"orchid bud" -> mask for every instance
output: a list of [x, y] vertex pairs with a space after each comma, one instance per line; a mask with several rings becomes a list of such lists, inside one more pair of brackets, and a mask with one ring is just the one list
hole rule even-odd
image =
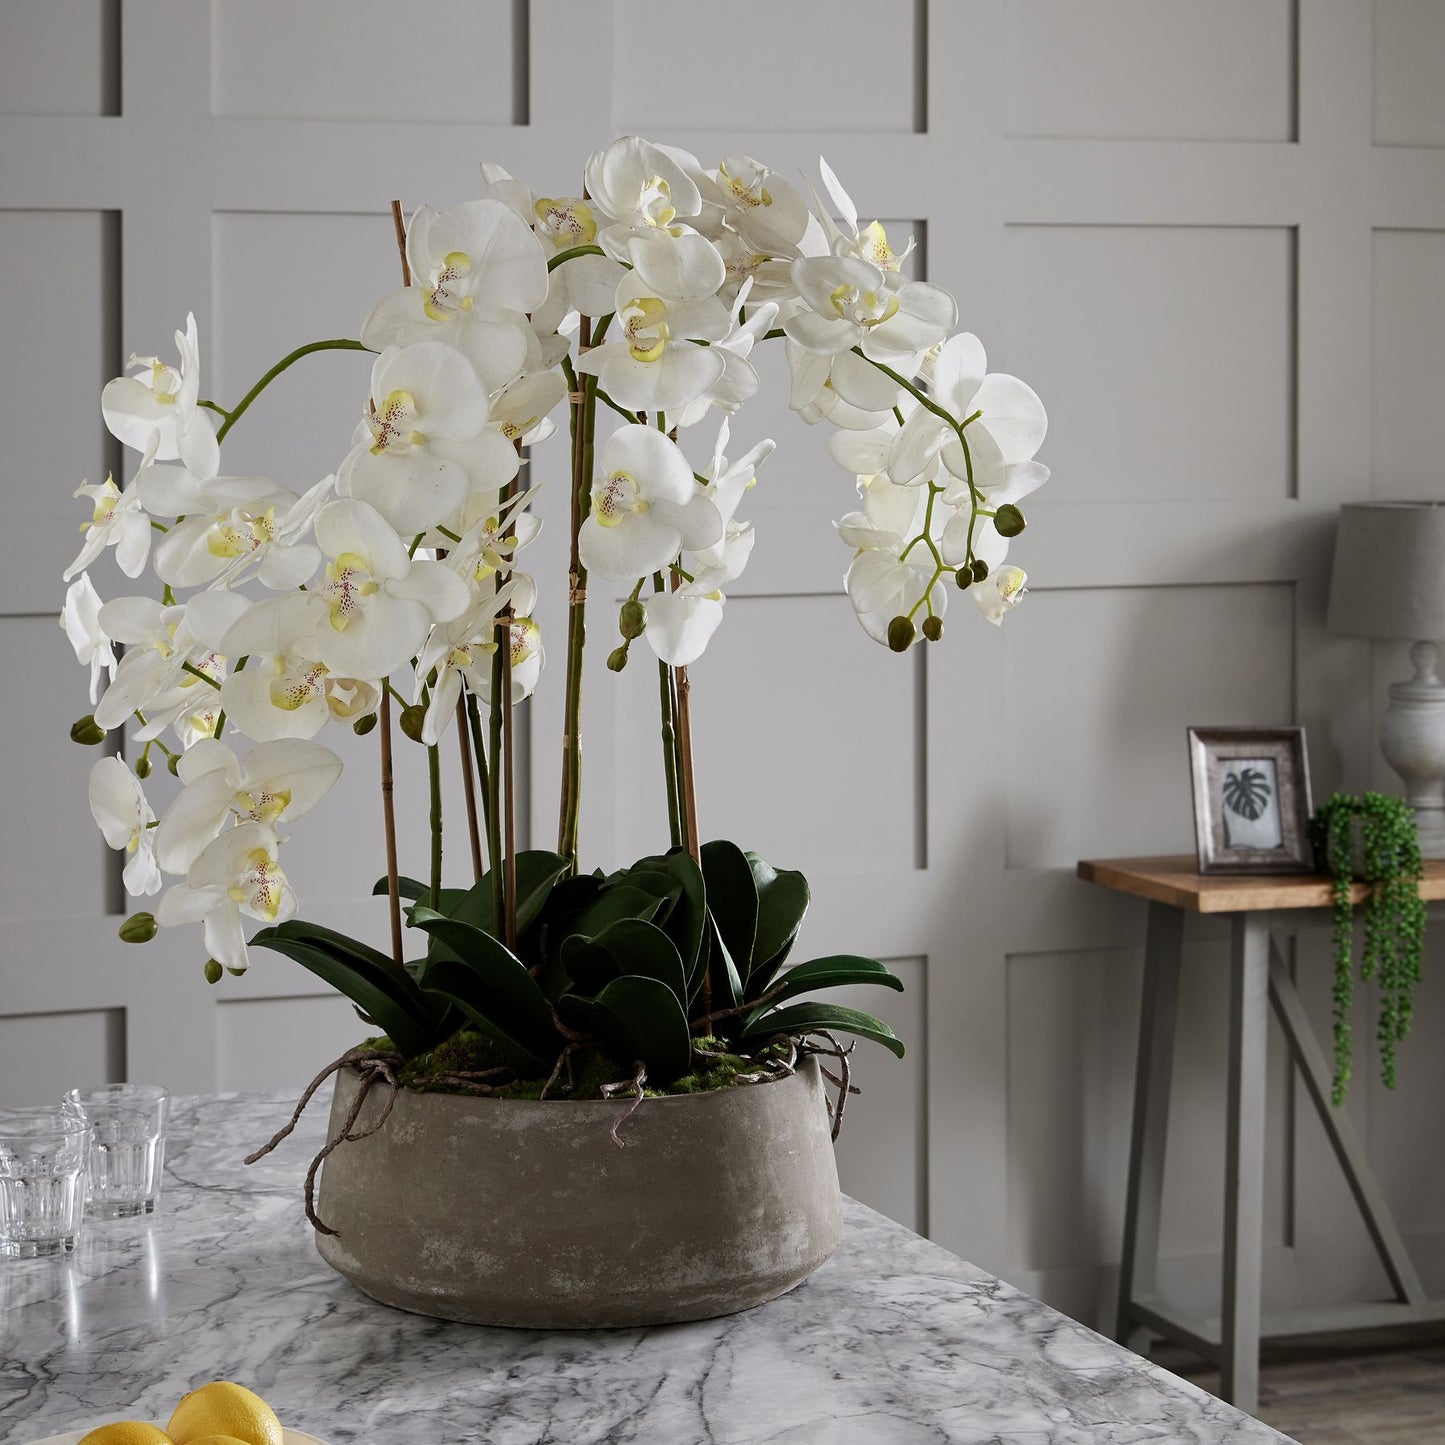
[[994, 519], [994, 524], [997, 531], [1004, 538], [1014, 538], [1024, 531], [1027, 524], [1021, 511], [1014, 504], [1005, 504], [997, 509]]
[[628, 659], [628, 648], [625, 644], [612, 651], [608, 656], [606, 664], [609, 670], [619, 674], [625, 667]]
[[937, 616], [928, 616], [922, 625], [922, 633], [928, 641], [935, 642], [943, 636], [943, 626], [942, 619]]
[[643, 604], [635, 598], [629, 598], [622, 606], [619, 617], [619, 629], [622, 636], [629, 641], [641, 635], [646, 628], [646, 613]]
[[149, 942], [157, 936], [158, 928], [156, 920], [150, 912], [137, 912], [126, 919], [118, 930], [118, 937], [126, 943], [139, 944]]
[[906, 652], [916, 638], [914, 623], [908, 617], [900, 615], [893, 618], [888, 625], [887, 634], [888, 647], [895, 652], [900, 653]]
[[975, 559], [972, 563], [972, 576], [974, 582], [980, 583], [987, 579], [989, 572], [988, 564], [981, 559]]
[[226, 972], [234, 976], [243, 976], [248, 970], [244, 967], [234, 967], [227, 965]]
[[174, 776], [179, 776], [179, 768], [180, 754], [172, 754], [168, 756], [167, 763], [167, 767], [170, 774]]
[[149, 777], [152, 771], [152, 765], [148, 753], [143, 752], [134, 765], [135, 776], [143, 780]]
[[422, 741], [422, 735], [425, 718], [425, 709], [419, 705], [414, 704], [403, 708], [400, 714], [400, 728], [403, 734], [413, 741], [418, 742]]
[[359, 736], [364, 736], [370, 733], [376, 727], [378, 719], [376, 713], [372, 712], [356, 719], [352, 725], [354, 733]]
[[971, 564], [965, 563], [956, 568], [955, 581], [959, 589], [965, 591], [973, 585], [973, 577]]
[[88, 746], [100, 744], [105, 740], [106, 733], [95, 721], [93, 715], [86, 715], [75, 722], [70, 729], [70, 738], [75, 743]]
[[203, 971], [206, 981], [212, 985], [216, 984], [222, 976], [223, 970], [222, 965], [214, 959], [207, 959]]

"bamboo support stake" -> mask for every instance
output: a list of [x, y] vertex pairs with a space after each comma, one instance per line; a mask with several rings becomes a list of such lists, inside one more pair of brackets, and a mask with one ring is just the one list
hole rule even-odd
[[476, 795], [476, 778], [474, 774], [464, 685], [462, 693], [458, 696], [456, 708], [456, 724], [459, 741], [459, 748], [470, 845], [475, 881], [481, 879], [484, 869]]
[[[384, 679], [379, 713], [380, 735], [380, 758], [391, 941], [393, 958], [398, 966], [404, 965], [404, 950], [401, 920], [395, 813], [391, 721], [391, 698]], [[393, 200], [391, 207], [404, 284], [410, 287], [411, 277], [405, 247], [405, 226], [400, 200]]]

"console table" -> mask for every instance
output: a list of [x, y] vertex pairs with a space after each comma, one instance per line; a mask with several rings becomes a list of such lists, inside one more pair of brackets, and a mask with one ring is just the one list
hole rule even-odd
[[1287, 1445], [1286, 1437], [861, 1205], [845, 1200], [845, 1239], [837, 1255], [798, 1289], [757, 1309], [722, 1319], [667, 1327], [569, 1332], [495, 1329], [422, 1318], [373, 1303], [321, 1262], [301, 1208], [301, 1176], [324, 1137], [325, 1107], [314, 1107], [282, 1148], [247, 1170], [239, 1161], [290, 1116], [293, 1093], [180, 1100], [173, 1114], [163, 1194], [156, 1215], [90, 1226], [71, 1258], [0, 1262], [0, 1440], [16, 1445], [120, 1417], [166, 1419], [183, 1391], [211, 1378], [233, 1378], [260, 1391], [287, 1423], [334, 1445], [546, 1445], [762, 1445], [982, 1445], [1002, 1441], [1049, 1445], [1155, 1441], [1187, 1445]]
[[[1331, 1073], [1274, 935], [1301, 911], [1332, 907], [1334, 879], [1320, 875], [1200, 875], [1193, 855], [1080, 861], [1077, 874], [1086, 881], [1148, 901], [1145, 958], [1116, 1337], [1128, 1344], [1151, 1332], [1183, 1345], [1221, 1368], [1223, 1396], [1247, 1411], [1256, 1408], [1260, 1339], [1445, 1319], [1445, 1300], [1429, 1300], [1347, 1114], [1330, 1105]], [[1221, 1317], [1218, 1324], [1172, 1311], [1156, 1296], [1156, 1268], [1182, 933], [1186, 914], [1228, 915], [1231, 931], [1226, 1170]], [[1395, 1300], [1263, 1316], [1261, 1293], [1267, 1025], [1271, 1006], [1394, 1290]], [[1419, 891], [1425, 900], [1445, 900], [1445, 862], [1430, 861]], [[1369, 897], [1368, 885], [1355, 884], [1356, 903]]]

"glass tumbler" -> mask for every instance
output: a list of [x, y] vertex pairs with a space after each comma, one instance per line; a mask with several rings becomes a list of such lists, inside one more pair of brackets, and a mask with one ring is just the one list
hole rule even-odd
[[91, 1218], [129, 1217], [153, 1212], [160, 1192], [170, 1093], [162, 1086], [121, 1083], [67, 1091], [64, 1107], [92, 1127], [86, 1209]]
[[86, 1120], [60, 1107], [10, 1110], [0, 1113], [0, 1256], [27, 1258], [67, 1253], [73, 1251], [83, 1215], [91, 1127]]

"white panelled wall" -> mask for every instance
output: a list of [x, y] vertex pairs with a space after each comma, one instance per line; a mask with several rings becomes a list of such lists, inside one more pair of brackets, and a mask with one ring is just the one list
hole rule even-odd
[[[767, 434], [780, 442], [749, 501], [760, 534], [753, 563], [694, 682], [702, 827], [809, 873], [816, 893], [806, 950], [870, 952], [895, 964], [909, 989], [882, 1006], [911, 1047], [901, 1065], [866, 1044], [840, 1153], [849, 1190], [1087, 1320], [1108, 1292], [1117, 1255], [1143, 920], [1139, 908], [1074, 881], [1079, 856], [1188, 850], [1192, 836], [1184, 732], [1189, 724], [1305, 723], [1317, 790], [1392, 784], [1373, 748], [1386, 683], [1403, 672], [1400, 651], [1327, 638], [1321, 627], [1333, 513], [1347, 498], [1445, 496], [1437, 433], [1445, 390], [1445, 7], [1432, 0], [838, 0], [735, 0], [725, 7], [660, 0], [411, 0], [403, 21], [381, 0], [0, 0], [0, 320], [6, 526], [0, 534], [0, 661], [6, 676], [0, 901], [0, 1102], [34, 1101], [91, 1078], [132, 1076], [185, 1090], [300, 1085], [358, 1035], [350, 1010], [290, 963], [262, 953], [247, 976], [206, 987], [198, 936], [121, 946], [117, 876], [86, 814], [84, 755], [65, 738], [86, 693], [54, 620], [82, 511], [69, 492], [122, 461], [98, 420], [97, 389], [131, 350], [165, 353], [188, 308], [198, 313], [210, 396], [233, 401], [273, 360], [306, 339], [355, 334], [372, 299], [397, 283], [387, 203], [447, 205], [476, 193], [478, 160], [492, 158], [551, 194], [575, 191], [588, 149], [632, 128], [716, 159], [743, 149], [793, 174], [825, 152], [865, 212], [920, 240], [915, 269], [954, 290], [995, 365], [1030, 379], [1050, 406], [1052, 482], [1015, 551], [1036, 588], [998, 632], [957, 604], [943, 642], [898, 660], [863, 638], [840, 591], [846, 555], [828, 523], [850, 507], [850, 484], [786, 407], [780, 356], [762, 361], [768, 391], [734, 425], [738, 451]], [[1188, 946], [1166, 1198], [1164, 1285], [1207, 1307], [1222, 1194], [1225, 939], [1207, 927]], [[1275, 1057], [1268, 1285], [1281, 1305], [1378, 1287], [1362, 1230]], [[1445, 1092], [1445, 985], [1430, 971], [1397, 1097], [1360, 1072], [1350, 1106], [1434, 1287], [1445, 1285], [1445, 1166], [1436, 1126]], [[657, 848], [664, 835], [651, 670], [602, 671], [612, 625], [595, 595], [583, 830], [586, 861], [608, 864]], [[364, 391], [365, 357], [311, 357], [239, 424], [226, 463], [304, 488], [341, 458]], [[301, 828], [287, 858], [309, 915], [381, 936], [382, 914], [366, 894], [382, 866], [374, 739], [348, 740], [349, 782]], [[529, 719], [527, 815], [536, 844], [550, 842], [560, 736], [556, 670]], [[561, 573], [562, 451], [533, 458], [547, 519], [538, 571]], [[1297, 948], [1303, 988], [1321, 1018], [1328, 1010], [1327, 939], [1312, 933]], [[424, 846], [417, 750], [402, 742], [405, 859]], [[563, 607], [555, 594], [539, 610], [557, 656]]]

